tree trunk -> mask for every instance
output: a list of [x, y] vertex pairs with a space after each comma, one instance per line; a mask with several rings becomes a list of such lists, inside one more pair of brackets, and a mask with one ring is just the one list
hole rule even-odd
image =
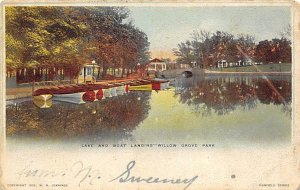
[[53, 81], [54, 77], [54, 70], [55, 69], [51, 68], [49, 70], [49, 80], [52, 81]]
[[103, 68], [101, 76], [101, 79], [105, 78], [104, 77], [106, 72], [104, 66]]
[[103, 66], [102, 79], [106, 76], [107, 72], [107, 68], [104, 66]]
[[65, 75], [64, 68], [63, 66], [61, 71], [62, 73], [62, 80], [64, 80]]
[[59, 67], [55, 66], [55, 80], [59, 80], [60, 79], [59, 76]]
[[59, 74], [60, 80], [62, 80], [63, 72], [63, 68], [64, 67], [60, 66], [60, 73]]
[[124, 66], [122, 66], [121, 76], [123, 79], [124, 71]]
[[20, 74], [19, 76], [20, 72], [19, 74], [19, 69], [16, 69], [16, 81], [18, 85], [20, 78]]
[[21, 70], [20, 79], [22, 80], [20, 82], [22, 83], [24, 80], [24, 74], [25, 72], [23, 67]]
[[49, 68], [46, 68], [46, 81], [50, 80], [49, 79]]
[[113, 75], [115, 78], [115, 64], [113, 64]]
[[100, 77], [100, 67], [98, 67], [97, 72], [97, 79], [101, 78]]

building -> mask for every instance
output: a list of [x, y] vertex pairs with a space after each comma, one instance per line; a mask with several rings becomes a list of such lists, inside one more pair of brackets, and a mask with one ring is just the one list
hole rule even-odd
[[147, 69], [149, 71], [162, 71], [167, 70], [167, 64], [163, 61], [159, 59], [155, 58], [156, 59], [152, 59], [149, 63]]
[[228, 67], [228, 62], [225, 60], [220, 60], [222, 61], [218, 61], [217, 64], [217, 68], [221, 68]]
[[252, 61], [250, 60], [244, 61], [244, 62], [241, 60], [240, 60], [236, 62], [231, 62], [229, 63], [225, 60], [221, 60], [217, 62], [216, 65], [217, 68], [223, 68], [232, 67], [247, 66], [253, 65]]
[[96, 81], [95, 74], [96, 69], [100, 68], [99, 67], [93, 60], [92, 64], [86, 64], [82, 67], [78, 77], [78, 81], [76, 82], [81, 83], [91, 83]]

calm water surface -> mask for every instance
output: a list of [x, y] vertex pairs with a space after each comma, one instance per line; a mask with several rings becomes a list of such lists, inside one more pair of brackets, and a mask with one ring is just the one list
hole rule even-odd
[[291, 77], [208, 77], [204, 79], [191, 78], [174, 80], [170, 89], [164, 91], [140, 92], [131, 92], [127, 94], [100, 101], [81, 105], [59, 102], [55, 102], [51, 108], [47, 109], [36, 108], [32, 101], [17, 102], [6, 106], [7, 117], [6, 121], [7, 127], [6, 132], [9, 139], [16, 141], [23, 139], [48, 139], [69, 142], [81, 141], [89, 143], [196, 143], [211, 143], [223, 146], [255, 144], [277, 145], [289, 143], [291, 138]]

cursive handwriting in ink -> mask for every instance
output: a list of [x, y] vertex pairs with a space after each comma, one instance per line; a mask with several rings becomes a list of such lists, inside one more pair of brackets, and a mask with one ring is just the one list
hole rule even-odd
[[[84, 167], [83, 163], [80, 161], [76, 162], [75, 162], [71, 168], [71, 170], [74, 174], [74, 178], [79, 178], [80, 180], [78, 185], [80, 186], [82, 182], [83, 182], [88, 179], [89, 179], [89, 184], [92, 185], [93, 185], [93, 181], [96, 179], [100, 179], [99, 172], [100, 174], [99, 170], [93, 170], [91, 165], [87, 167]], [[78, 168], [75, 167], [79, 166], [78, 167]]]
[[67, 169], [59, 170], [60, 171], [50, 170], [44, 170], [35, 168], [32, 166], [32, 162], [29, 163], [29, 164], [24, 167], [21, 171], [17, 172], [18, 176], [19, 179], [23, 177], [27, 178], [31, 177], [42, 178], [52, 177], [50, 178], [58, 177], [62, 177], [66, 175], [67, 171]]
[[145, 178], [140, 176], [133, 176], [131, 173], [136, 163], [134, 160], [132, 161], [130, 161], [127, 165], [126, 170], [117, 177], [111, 180], [110, 182], [117, 181], [120, 183], [139, 183], [141, 182], [157, 184], [160, 183], [181, 184], [186, 184], [186, 187], [185, 185], [184, 189], [185, 190], [194, 183], [198, 176], [195, 176], [189, 179], [185, 178], [186, 179], [179, 179], [181, 178], [175, 179], [170, 179], [166, 178], [162, 179], [157, 177], [149, 177]]
[[97, 180], [101, 179], [99, 170], [93, 169], [91, 165], [85, 167], [82, 161], [77, 161], [71, 165], [71, 167], [59, 170], [51, 170], [35, 168], [36, 167], [32, 166], [32, 162], [24, 167], [21, 171], [17, 172], [18, 177], [19, 179], [24, 178], [44, 178], [42, 179], [49, 178], [63, 178], [68, 181], [68, 178], [73, 178], [78, 180], [78, 187], [79, 185], [80, 187], [83, 182], [87, 182], [89, 185], [93, 185], [95, 180], [97, 179]]

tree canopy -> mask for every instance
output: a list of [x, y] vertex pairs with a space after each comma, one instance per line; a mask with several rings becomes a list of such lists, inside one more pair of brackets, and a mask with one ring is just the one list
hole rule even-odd
[[61, 7], [34, 6], [30, 7], [6, 7], [5, 13], [6, 19], [6, 65], [9, 69], [46, 67], [46, 68], [71, 66], [75, 68], [95, 60], [103, 69], [104, 74], [108, 68], [114, 68], [133, 69], [138, 62], [142, 64], [148, 61], [149, 57], [149, 43], [146, 34], [136, 27], [128, 19], [130, 13], [128, 9], [124, 7]]

